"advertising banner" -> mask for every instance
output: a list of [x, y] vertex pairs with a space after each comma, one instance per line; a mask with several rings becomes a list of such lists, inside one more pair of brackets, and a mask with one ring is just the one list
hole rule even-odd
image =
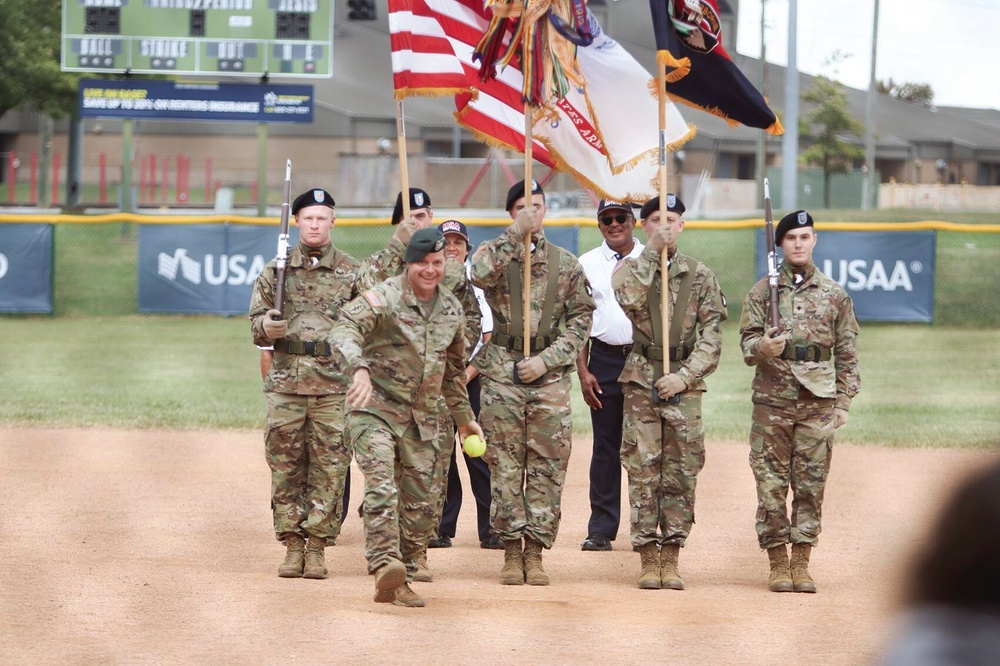
[[53, 313], [53, 226], [48, 224], [0, 224], [0, 313]]
[[[147, 313], [208, 313], [230, 315], [244, 315], [248, 312], [253, 283], [265, 264], [276, 256], [277, 227], [245, 225], [214, 225], [140, 225], [139, 232], [138, 280], [138, 310]], [[292, 226], [290, 243], [293, 248], [298, 241], [298, 230]]]
[[312, 123], [314, 95], [312, 85], [298, 85], [183, 82], [133, 79], [113, 80], [81, 79], [79, 86], [79, 111], [82, 118], [100, 117], [105, 118], [181, 120], [269, 123]]
[[[933, 310], [936, 236], [934, 231], [902, 232], [866, 232], [820, 231], [813, 258], [818, 269], [844, 287], [853, 300], [856, 315], [859, 321], [910, 322], [933, 322]], [[764, 229], [758, 229], [756, 235], [756, 272], [759, 280], [766, 273], [766, 251]], [[779, 246], [777, 253], [780, 262], [781, 251]]]

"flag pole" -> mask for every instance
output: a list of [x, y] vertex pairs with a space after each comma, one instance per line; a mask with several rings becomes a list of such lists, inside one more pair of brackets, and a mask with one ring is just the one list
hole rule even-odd
[[[667, 224], [667, 149], [666, 116], [667, 103], [666, 96], [666, 64], [658, 57], [657, 86], [658, 93], [659, 129], [660, 134], [659, 147], [659, 202], [660, 224]], [[666, 363], [665, 374], [669, 374], [669, 341], [670, 319], [669, 270], [669, 248], [665, 245], [661, 251], [660, 259], [661, 281], [661, 328], [663, 340], [664, 359]]]
[[[531, 232], [529, 229], [524, 238], [523, 294], [523, 328], [524, 336], [523, 349], [525, 358], [530, 357], [531, 349], [531, 337], [530, 333], [531, 315]], [[525, 129], [524, 169], [525, 201], [525, 206], [533, 206], [532, 167], [533, 154], [532, 141], [532, 105], [526, 101], [524, 105]], [[528, 56], [528, 41], [525, 39], [524, 54], [525, 62]]]
[[403, 104], [403, 100], [397, 100], [396, 110], [397, 128], [397, 142], [400, 168], [402, 211], [402, 217], [400, 222], [409, 219], [410, 215], [407, 155]]

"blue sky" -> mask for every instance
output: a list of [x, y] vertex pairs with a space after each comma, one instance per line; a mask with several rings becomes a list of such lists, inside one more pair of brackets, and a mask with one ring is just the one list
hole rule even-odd
[[[1000, 4], [1000, 0], [879, 0], [879, 29], [876, 76], [880, 80], [891, 78], [898, 82], [930, 83], [935, 93], [935, 104], [1000, 109]], [[870, 75], [874, 0], [797, 0], [797, 58], [799, 70], [812, 75], [823, 74], [854, 88], [867, 89]], [[787, 24], [789, 0], [765, 0], [766, 21], [765, 38], [767, 61], [787, 65]], [[760, 0], [740, 0], [740, 20], [737, 37], [737, 51], [749, 56], [760, 57]], [[848, 56], [835, 64], [828, 63], [837, 51]]]

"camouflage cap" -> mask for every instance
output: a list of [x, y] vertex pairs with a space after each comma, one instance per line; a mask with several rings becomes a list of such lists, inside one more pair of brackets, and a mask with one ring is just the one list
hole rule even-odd
[[435, 227], [429, 227], [415, 231], [408, 244], [404, 258], [405, 263], [413, 263], [421, 260], [428, 254], [443, 251], [445, 244], [444, 235]]
[[801, 227], [814, 227], [814, 221], [810, 214], [804, 210], [798, 210], [783, 217], [775, 228], [775, 244], [780, 245], [785, 234], [794, 228]]
[[333, 197], [323, 189], [311, 189], [299, 195], [294, 201], [291, 208], [291, 214], [296, 215], [300, 209], [315, 205], [319, 205], [334, 208], [335, 204]]
[[[409, 208], [411, 212], [416, 209], [427, 208], [431, 208], [431, 200], [427, 192], [419, 188], [411, 187], [409, 190]], [[399, 224], [402, 220], [403, 210], [402, 191], [397, 196], [391, 219], [391, 225]]]
[[[682, 217], [686, 209], [685, 205], [677, 195], [668, 192], [667, 197], [667, 211], [676, 213]], [[655, 196], [643, 205], [640, 212], [640, 219], [644, 220], [652, 214], [660, 209], [660, 200], [659, 196]]]

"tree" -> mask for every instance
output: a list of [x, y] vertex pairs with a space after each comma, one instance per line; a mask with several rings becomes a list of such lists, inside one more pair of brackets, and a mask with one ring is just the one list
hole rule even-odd
[[886, 80], [877, 82], [876, 88], [879, 93], [888, 95], [896, 99], [924, 107], [928, 107], [932, 106], [934, 97], [934, 92], [930, 84], [924, 83], [907, 82], [897, 83], [891, 78]]
[[20, 106], [25, 105], [56, 118], [71, 115], [76, 112], [78, 76], [60, 72], [61, 0], [1, 0], [0, 5], [0, 52], [3, 62], [0, 72], [0, 117]]
[[840, 84], [823, 76], [815, 78], [813, 85], [803, 93], [802, 99], [813, 104], [813, 108], [804, 116], [800, 133], [810, 145], [802, 154], [801, 159], [808, 163], [822, 167], [824, 182], [824, 206], [830, 208], [830, 177], [835, 173], [843, 173], [852, 168], [854, 161], [863, 158], [864, 151], [861, 146], [846, 142], [845, 138], [854, 137], [860, 139], [864, 126], [847, 113], [845, 92]]

